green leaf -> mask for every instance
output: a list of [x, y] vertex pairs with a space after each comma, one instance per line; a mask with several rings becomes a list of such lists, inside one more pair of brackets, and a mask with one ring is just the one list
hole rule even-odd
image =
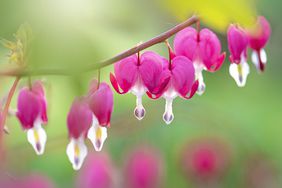
[[224, 32], [230, 23], [238, 23], [244, 26], [248, 26], [255, 22], [256, 15], [256, 11], [254, 7], [254, 3], [253, 0], [227, 0], [229, 1], [223, 0], [163, 0], [164, 6], [180, 20], [184, 20], [193, 14], [197, 14], [201, 17], [201, 21], [208, 26], [219, 31]]

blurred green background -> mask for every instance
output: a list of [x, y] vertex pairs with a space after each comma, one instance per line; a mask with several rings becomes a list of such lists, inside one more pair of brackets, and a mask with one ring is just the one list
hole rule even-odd
[[[238, 88], [228, 72], [229, 63], [227, 59], [220, 71], [213, 73], [204, 73], [205, 81], [207, 86], [206, 93], [202, 96], [195, 96], [191, 101], [185, 101], [179, 98], [174, 102], [174, 112], [175, 118], [172, 124], [167, 127], [162, 120], [162, 115], [164, 111], [164, 99], [153, 101], [145, 98], [144, 106], [147, 112], [145, 119], [140, 122], [134, 118], [133, 113], [136, 98], [132, 95], [114, 95], [115, 104], [111, 124], [103, 150], [108, 152], [116, 165], [122, 167], [129, 149], [134, 148], [143, 143], [155, 146], [164, 156], [166, 176], [164, 183], [165, 187], [192, 187], [179, 170], [179, 156], [181, 149], [186, 142], [198, 137], [215, 136], [225, 139], [231, 146], [233, 152], [232, 165], [223, 181], [225, 187], [241, 187], [245, 159], [254, 154], [261, 153], [272, 163], [280, 178], [282, 174], [282, 153], [281, 149], [282, 137], [282, 105], [281, 98], [282, 86], [281, 69], [282, 29], [280, 9], [282, 2], [275, 0], [259, 0], [250, 2], [246, 1], [228, 1], [218, 0], [230, 6], [234, 3], [238, 9], [230, 11], [231, 16], [234, 12], [240, 13], [239, 20], [244, 20], [244, 16], [249, 16], [244, 10], [263, 15], [269, 20], [272, 28], [271, 38], [266, 48], [268, 59], [267, 71], [263, 74], [257, 74], [255, 67], [251, 65], [251, 71], [245, 88]], [[84, 64], [95, 63], [108, 58], [122, 51], [134, 46], [141, 41], [145, 41], [172, 27], [181, 21], [181, 17], [174, 14], [173, 0], [168, 4], [162, 1], [138, 0], [30, 0], [1, 0], [0, 5], [0, 36], [11, 41], [20, 24], [28, 22], [33, 30], [33, 37], [28, 65], [37, 68], [61, 68], [74, 69]], [[4, 138], [7, 146], [6, 162], [7, 170], [10, 174], [24, 174], [34, 171], [48, 175], [58, 187], [73, 187], [74, 179], [77, 173], [72, 169], [65, 152], [68, 139], [66, 124], [66, 117], [71, 103], [75, 96], [85, 93], [89, 82], [97, 73], [93, 72], [73, 77], [47, 76], [37, 78], [45, 81], [49, 105], [49, 123], [46, 127], [48, 138], [45, 154], [38, 158], [27, 141], [26, 136], [15, 117], [9, 118], [7, 124], [11, 133]], [[216, 31], [220, 37], [224, 51], [228, 51], [226, 37], [224, 30], [226, 23], [219, 23], [208, 20], [202, 24]], [[14, 79], [6, 77], [1, 77], [1, 98], [5, 96]], [[224, 19], [217, 12], [226, 8], [224, 4], [215, 2], [215, 9], [211, 16], [215, 20]], [[167, 58], [167, 49], [162, 43], [149, 49], [154, 50]], [[1, 65], [7, 63], [7, 49], [0, 47], [0, 59]], [[102, 69], [102, 80], [109, 82], [108, 73], [113, 70], [113, 65]], [[11, 106], [16, 108], [16, 95]], [[20, 87], [26, 85], [26, 80], [22, 79]], [[192, 14], [191, 7], [187, 13], [187, 17]], [[87, 141], [90, 150], [91, 144]], [[184, 4], [190, 1], [183, 1]]]

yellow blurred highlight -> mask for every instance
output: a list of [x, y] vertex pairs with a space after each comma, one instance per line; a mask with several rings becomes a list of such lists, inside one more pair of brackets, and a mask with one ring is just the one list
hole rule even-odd
[[245, 27], [247, 27], [251, 25], [255, 22], [256, 18], [256, 9], [255, 11], [253, 0], [228, 0], [230, 1], [222, 0], [196, 0], [198, 1], [192, 0], [165, 0], [164, 4], [166, 8], [180, 20], [184, 20], [193, 14], [200, 15], [201, 19], [207, 26], [211, 27], [216, 30], [224, 33], [226, 29], [230, 23], [238, 23]]

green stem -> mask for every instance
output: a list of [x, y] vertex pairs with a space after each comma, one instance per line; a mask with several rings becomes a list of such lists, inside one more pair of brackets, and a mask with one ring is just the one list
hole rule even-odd
[[45, 75], [53, 75], [68, 76], [72, 75], [79, 74], [95, 70], [100, 69], [107, 66], [119, 61], [123, 59], [139, 52], [152, 46], [163, 42], [180, 31], [193, 24], [194, 24], [199, 21], [199, 17], [197, 16], [192, 16], [192, 17], [161, 34], [147, 41], [127, 50], [109, 59], [103, 61], [99, 63], [91, 64], [85, 66], [81, 68], [76, 70], [60, 69], [16, 69], [4, 71], [0, 71], [0, 76], [10, 76], [14, 77], [23, 76], [29, 76], [34, 75], [32, 76]]
[[10, 105], [11, 104], [12, 98], [13, 97], [16, 90], [16, 88], [20, 79], [20, 77], [16, 77], [16, 78], [10, 90], [7, 98], [6, 103], [3, 110], [1, 115], [0, 126], [0, 150], [2, 154], [3, 148], [2, 149], [3, 144], [3, 138], [4, 128]]

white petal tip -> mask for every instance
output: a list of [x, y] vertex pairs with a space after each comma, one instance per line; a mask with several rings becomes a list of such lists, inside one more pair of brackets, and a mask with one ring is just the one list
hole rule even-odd
[[174, 116], [172, 113], [164, 113], [163, 118], [163, 119], [167, 125], [171, 124], [172, 120], [173, 122]]
[[84, 143], [83, 138], [83, 137], [76, 139], [72, 139], [68, 145], [67, 148], [66, 152], [69, 159], [72, 164], [72, 166], [74, 170], [78, 170], [80, 169], [87, 154], [87, 148]]
[[204, 83], [200, 83], [197, 90], [197, 94], [200, 96], [204, 94], [206, 87]]
[[94, 149], [98, 152], [100, 152], [102, 149], [102, 144], [100, 139], [97, 139], [94, 144]]
[[36, 143], [36, 147], [35, 151], [37, 155], [43, 155], [44, 151], [45, 150], [41, 148], [43, 147], [38, 143], [37, 145]]
[[266, 53], [264, 49], [261, 49], [259, 52], [255, 51], [252, 52], [252, 56], [251, 57], [252, 61], [256, 68], [258, 73], [263, 73], [265, 69], [265, 66], [267, 62], [267, 57]]
[[42, 155], [44, 153], [46, 141], [47, 141], [47, 136], [45, 130], [40, 126], [42, 125], [37, 125], [33, 128], [28, 130], [27, 132], [27, 136], [28, 142], [32, 145], [34, 149], [36, 154], [38, 155]]
[[107, 129], [106, 127], [102, 127], [98, 125], [92, 125], [88, 132], [88, 137], [91, 141], [93, 145], [95, 150], [99, 152], [100, 151], [102, 150], [103, 146], [104, 143], [107, 137]]
[[249, 66], [247, 62], [241, 61], [240, 64], [232, 63], [231, 63], [229, 68], [229, 72], [231, 76], [235, 81], [238, 87], [244, 87], [246, 84], [247, 79], [249, 72]]
[[135, 118], [136, 117], [138, 120], [142, 120], [145, 116], [146, 112], [143, 106], [139, 107], [136, 107], [134, 111]]

